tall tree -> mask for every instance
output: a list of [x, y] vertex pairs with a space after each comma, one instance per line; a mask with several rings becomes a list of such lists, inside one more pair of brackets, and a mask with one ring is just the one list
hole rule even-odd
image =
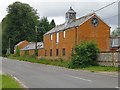
[[3, 48], [1, 49], [3, 49], [3, 53], [5, 53], [8, 47], [9, 42], [8, 44], [9, 39], [10, 37], [11, 44], [10, 42], [11, 50], [13, 53], [14, 45], [23, 40], [34, 41], [35, 41], [35, 26], [38, 25], [39, 21], [38, 18], [39, 20], [38, 14], [37, 16], [37, 11], [30, 6], [30, 5], [24, 3], [18, 2], [16, 2], [8, 6], [7, 10], [8, 14], [6, 16], [2, 21], [3, 32], [2, 37], [3, 41], [2, 39], [3, 42], [2, 43]]
[[51, 29], [55, 27], [56, 25], [54, 19], [52, 19], [51, 23], [50, 21]]
[[38, 27], [38, 41], [43, 41], [43, 35], [51, 29], [51, 26], [47, 18], [48, 17], [42, 17], [40, 20]]
[[111, 35], [112, 37], [116, 36], [120, 36], [120, 27], [118, 27], [113, 31], [112, 31]]

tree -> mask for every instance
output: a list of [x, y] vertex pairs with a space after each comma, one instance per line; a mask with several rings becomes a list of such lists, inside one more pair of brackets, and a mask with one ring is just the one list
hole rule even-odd
[[20, 50], [18, 46], [16, 48], [16, 53], [15, 54], [16, 56], [20, 56]]
[[97, 52], [98, 54], [99, 50], [97, 46], [94, 42], [90, 41], [88, 42], [81, 42], [81, 44], [77, 45], [75, 48], [75, 54], [72, 55], [72, 60], [69, 65], [70, 68], [74, 68], [85, 67], [93, 65], [97, 65], [96, 61], [97, 57]]
[[56, 25], [54, 19], [52, 19], [51, 23], [50, 21], [51, 29], [55, 27]]
[[40, 20], [38, 27], [38, 39], [37, 37], [38, 41], [43, 41], [43, 35], [50, 30], [51, 30], [51, 25], [48, 20], [47, 17], [42, 17]]
[[16, 2], [8, 6], [7, 10], [8, 14], [6, 16], [2, 21], [3, 32], [2, 35], [3, 42], [2, 43], [3, 48], [1, 49], [3, 49], [2, 53], [4, 54], [6, 51], [8, 47], [8, 41], [10, 37], [11, 40], [11, 51], [12, 53], [15, 45], [16, 44], [21, 41], [23, 40], [34, 41], [35, 41], [35, 26], [37, 26], [39, 22], [38, 18], [39, 20], [39, 18], [37, 14], [37, 13], [38, 12], [29, 5], [24, 3], [18, 2]]
[[111, 35], [112, 37], [119, 36], [120, 36], [120, 27], [118, 27], [113, 31], [112, 31]]

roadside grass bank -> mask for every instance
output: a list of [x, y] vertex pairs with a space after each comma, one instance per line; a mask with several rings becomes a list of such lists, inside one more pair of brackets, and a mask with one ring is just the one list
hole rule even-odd
[[0, 88], [2, 88], [2, 90], [4, 90], [8, 88], [10, 89], [11, 87], [11, 90], [14, 89], [18, 88], [16, 89], [19, 90], [26, 90], [24, 89], [23, 89], [21, 85], [12, 77], [8, 75], [0, 75], [0, 82], [1, 80]]
[[[59, 66], [67, 68], [70, 66], [68, 65], [70, 61], [68, 60], [69, 61], [65, 61], [61, 59], [56, 60], [52, 60], [42, 59], [43, 58], [39, 59], [38, 59], [32, 56], [16, 56], [18, 57], [12, 56], [7, 57], [14, 60], [25, 61], [32, 62], [33, 63], [37, 63], [49, 65]], [[100, 71], [111, 72], [118, 72], [116, 71], [120, 70], [120, 66], [118, 69], [118, 67], [106, 66], [101, 66], [97, 65], [99, 66], [91, 66], [83, 68], [77, 68], [74, 70], [87, 70], [93, 72], [100, 72], [98, 71], [102, 72]]]

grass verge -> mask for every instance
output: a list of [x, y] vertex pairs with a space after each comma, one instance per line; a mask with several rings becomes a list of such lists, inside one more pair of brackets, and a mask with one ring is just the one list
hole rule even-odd
[[[38, 63], [42, 64], [51, 65], [59, 66], [68, 68], [68, 65], [70, 61], [65, 61], [60, 59], [56, 60], [52, 60], [42, 59], [36, 59], [35, 57], [27, 56], [21, 56], [23, 57], [19, 56], [19, 57], [9, 56], [8, 58], [13, 59], [17, 60], [15, 59], [22, 61], [26, 61], [34, 63]], [[105, 66], [88, 66], [90, 67], [81, 68], [77, 68], [77, 70], [88, 70], [92, 72], [100, 71], [113, 72], [117, 72], [119, 69], [120, 71], [120, 69], [117, 68], [119, 67]]]
[[2, 87], [1, 85], [0, 88], [1, 86], [3, 90], [7, 88], [14, 88], [15, 89], [16, 88], [20, 90], [25, 90], [21, 88], [23, 87], [15, 80], [15, 79], [8, 75], [0, 75], [1, 78], [0, 79], [2, 81], [2, 85], [1, 83]]

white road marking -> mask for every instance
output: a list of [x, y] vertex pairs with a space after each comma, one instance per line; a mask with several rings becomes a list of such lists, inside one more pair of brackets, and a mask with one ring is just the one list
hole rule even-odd
[[24, 86], [22, 87], [27, 89], [28, 87], [21, 82], [17, 77], [13, 76], [12, 77], [17, 81], [19, 81], [17, 82], [21, 84], [20, 85]]
[[78, 79], [90, 82], [92, 82], [92, 80], [82, 78], [70, 75], [66, 74], [65, 75], [67, 76]]

